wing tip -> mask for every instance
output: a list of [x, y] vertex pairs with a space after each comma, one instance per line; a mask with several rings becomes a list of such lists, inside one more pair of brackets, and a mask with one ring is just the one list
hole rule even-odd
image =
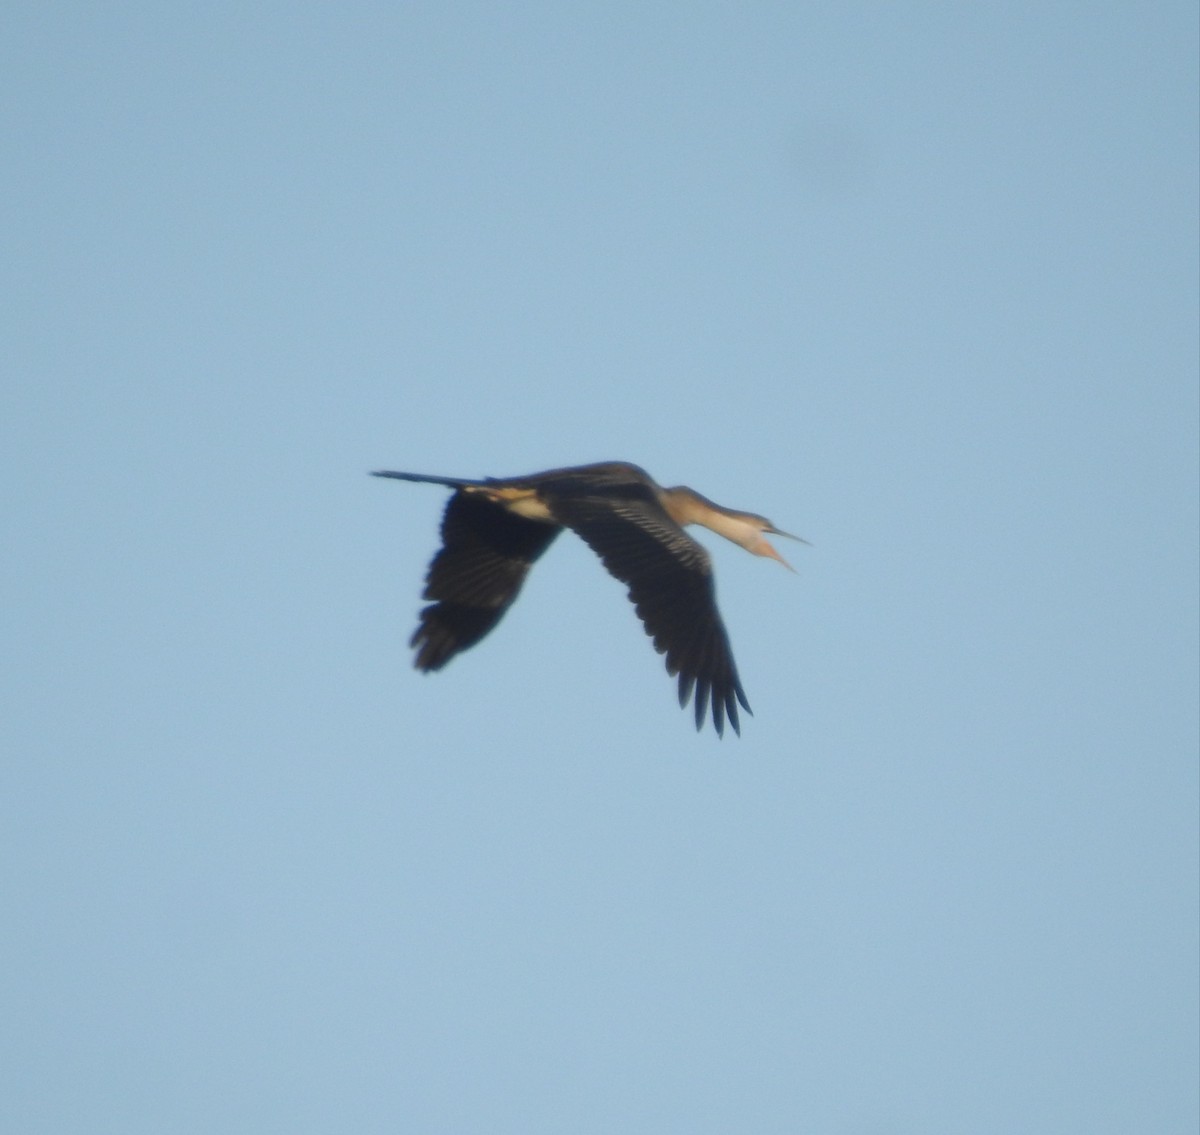
[[741, 737], [741, 725], [739, 707], [747, 713], [754, 715], [747, 698], [739, 682], [735, 679], [731, 685], [723, 689], [714, 688], [714, 683], [692, 675], [680, 674], [679, 678], [678, 695], [680, 707], [685, 709], [691, 699], [696, 731], [701, 732], [709, 719], [718, 737], [723, 738], [727, 722], [735, 735]]

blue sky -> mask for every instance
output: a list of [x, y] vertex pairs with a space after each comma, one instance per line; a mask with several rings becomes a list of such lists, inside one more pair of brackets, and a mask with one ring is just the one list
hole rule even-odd
[[[10, 4], [0, 19], [4, 219], [5, 759], [2, 766], [4, 1095], [13, 1130], [28, 1132], [449, 1132], [1191, 1133], [1197, 1126], [1197, 31], [1194, 5], [362, 4]], [[407, 645], [445, 494], [432, 487], [370, 480], [370, 468], [497, 476], [619, 458], [808, 537], [793, 575], [709, 536], [722, 608], [753, 710], [740, 739], [695, 733], [619, 586], [577, 539], [559, 539], [495, 635], [435, 677], [413, 672]]]

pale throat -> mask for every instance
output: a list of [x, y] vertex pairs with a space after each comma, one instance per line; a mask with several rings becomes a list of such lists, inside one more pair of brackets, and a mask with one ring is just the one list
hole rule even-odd
[[723, 510], [691, 490], [668, 490], [661, 493], [660, 499], [669, 516], [679, 525], [696, 524], [703, 526], [748, 550], [754, 550], [762, 541], [763, 524], [759, 519]]

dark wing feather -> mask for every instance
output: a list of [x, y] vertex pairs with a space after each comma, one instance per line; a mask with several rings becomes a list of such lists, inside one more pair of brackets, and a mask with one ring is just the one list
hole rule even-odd
[[726, 632], [717, 609], [710, 561], [707, 552], [666, 515], [649, 486], [626, 482], [599, 493], [554, 495], [552, 485], [540, 487], [554, 518], [579, 534], [600, 557], [609, 572], [628, 586], [629, 596], [657, 651], [664, 654], [668, 673], [678, 676], [679, 701], [684, 707], [694, 690], [696, 726], [701, 728], [710, 700], [713, 725], [721, 736], [726, 717], [736, 734], [741, 732], [737, 705], [750, 709], [738, 677]]
[[561, 530], [556, 524], [526, 519], [478, 494], [459, 489], [448, 502], [441, 526], [443, 545], [430, 563], [423, 598], [435, 601], [424, 608], [410, 644], [416, 649], [415, 667], [424, 671], [440, 669], [458, 653], [476, 644], [493, 629], [516, 598], [532, 564], [543, 553]]

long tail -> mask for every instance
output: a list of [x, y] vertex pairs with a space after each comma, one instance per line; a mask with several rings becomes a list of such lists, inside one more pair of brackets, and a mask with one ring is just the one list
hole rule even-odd
[[372, 472], [374, 476], [398, 479], [414, 482], [439, 484], [451, 487], [480, 486], [487, 484], [487, 482], [480, 480], [441, 477], [437, 476], [397, 471], [384, 470]]

